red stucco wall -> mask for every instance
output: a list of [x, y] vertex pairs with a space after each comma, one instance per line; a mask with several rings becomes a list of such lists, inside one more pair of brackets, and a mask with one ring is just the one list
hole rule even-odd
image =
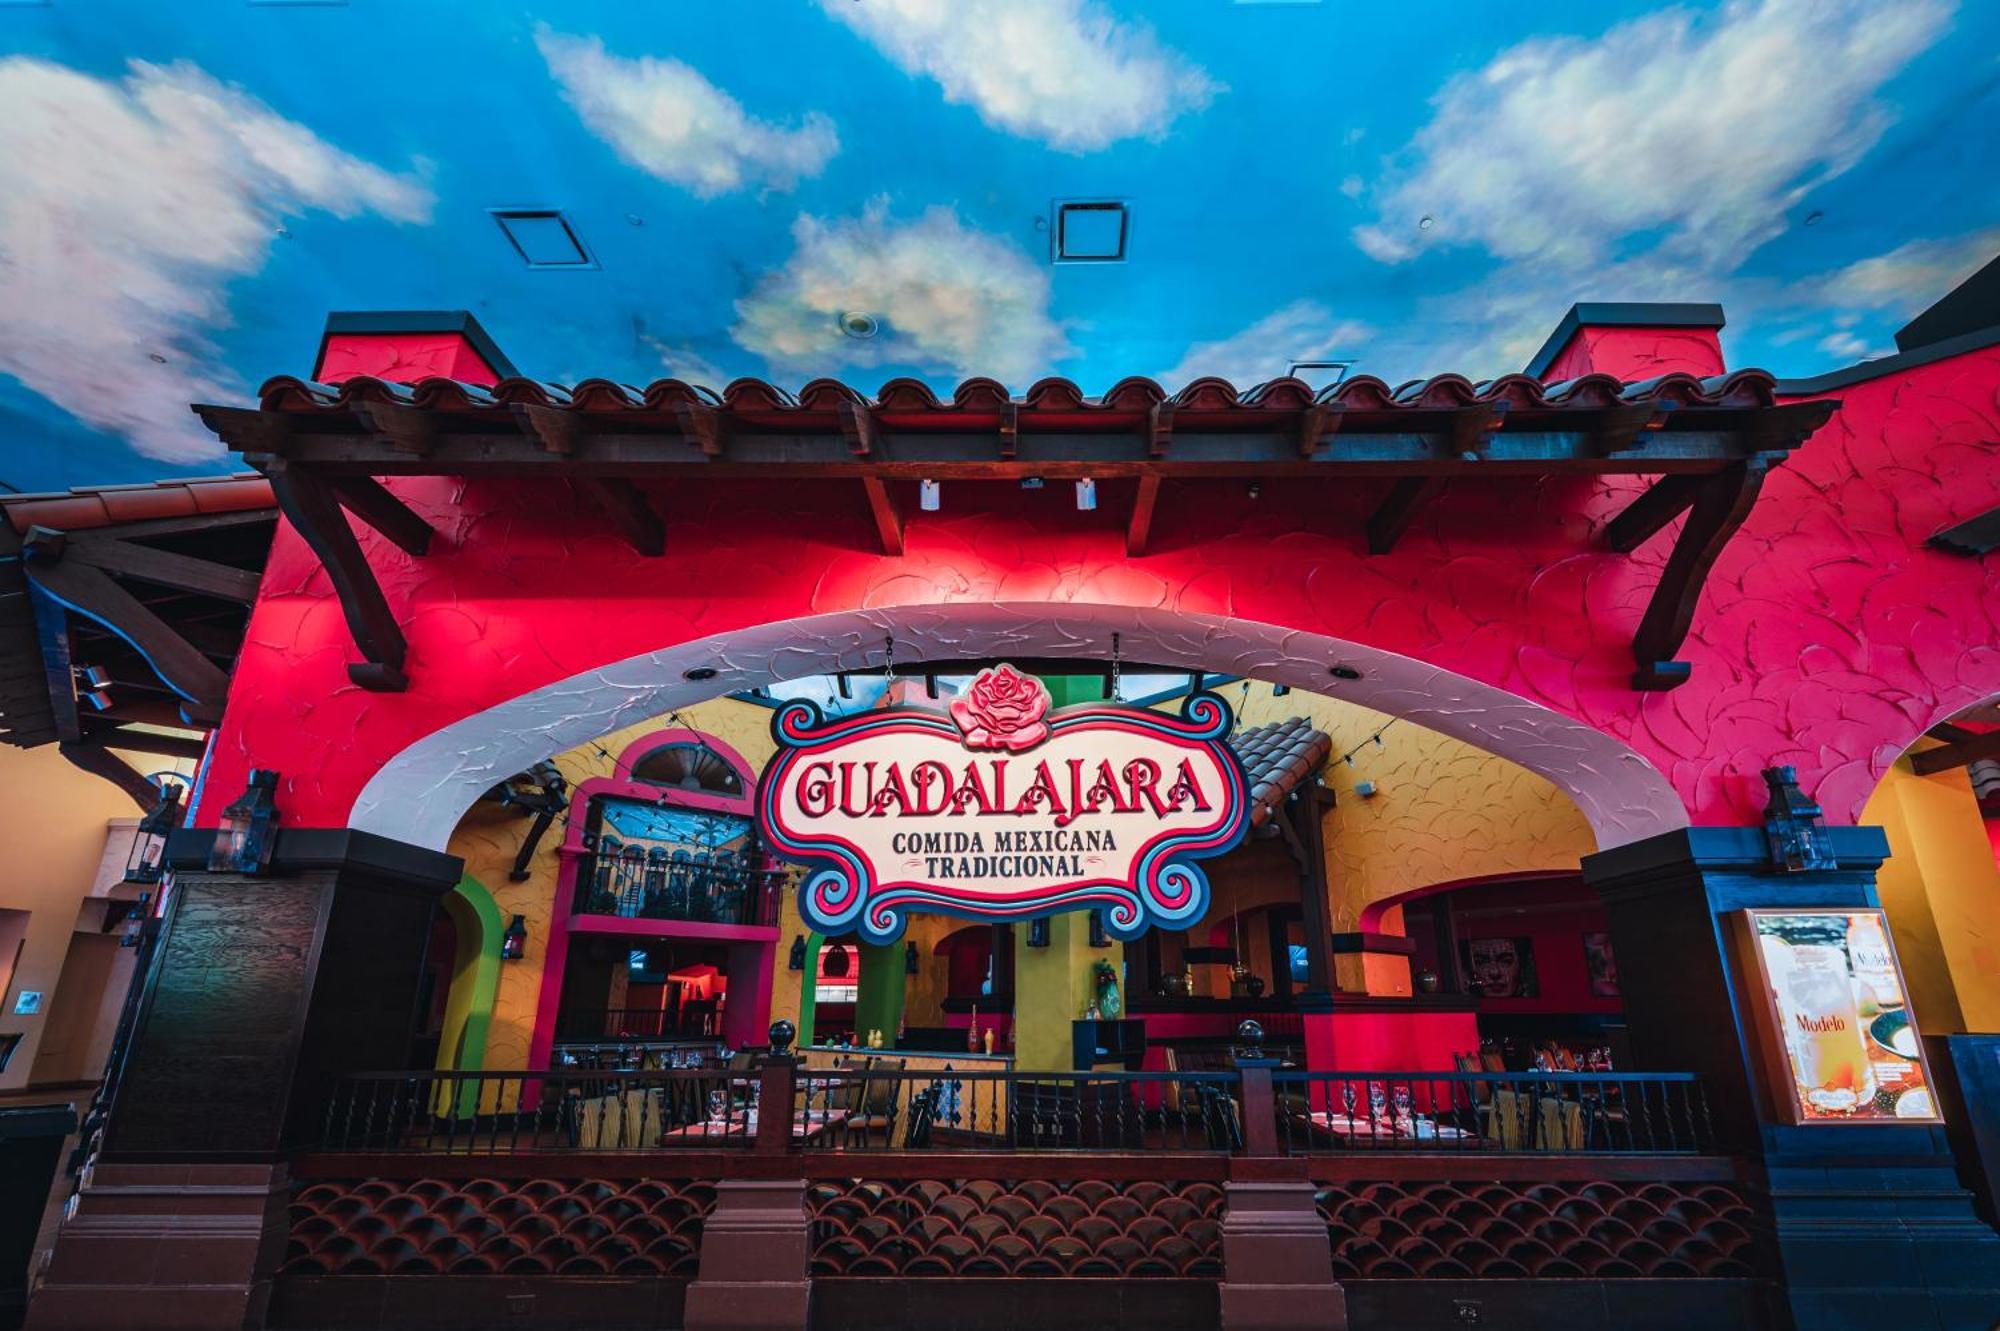
[[[356, 657], [324, 573], [290, 530], [280, 532], [236, 672], [201, 816], [211, 820], [253, 763], [282, 772], [281, 807], [292, 825], [340, 825], [369, 775], [416, 738], [501, 701], [610, 662], [718, 632], [860, 606], [1039, 601], [1119, 604], [1225, 615], [1341, 637], [1421, 659], [1527, 697], [1619, 737], [1666, 774], [1698, 823], [1754, 822], [1761, 807], [1760, 767], [1791, 762], [1834, 821], [1852, 821], [1884, 767], [1928, 725], [2000, 690], [2000, 587], [1990, 563], [1924, 549], [1932, 531], [2000, 503], [2000, 347], [1842, 390], [1843, 410], [1768, 481], [1754, 514], [1715, 566], [1683, 655], [1693, 681], [1672, 693], [1633, 693], [1630, 640], [1671, 544], [1671, 528], [1628, 558], [1602, 551], [1595, 534], [1643, 484], [1630, 479], [1460, 483], [1422, 514], [1392, 555], [1366, 556], [1360, 527], [1379, 495], [1361, 487], [1268, 484], [1257, 499], [1233, 483], [1167, 485], [1149, 556], [1126, 558], [1121, 521], [1130, 496], [1106, 482], [1097, 512], [1077, 513], [1066, 490], [948, 484], [943, 512], [910, 515], [905, 557], [881, 557], [860, 491], [836, 484], [715, 482], [653, 492], [671, 533], [664, 558], [639, 558], [564, 486], [422, 478], [393, 487], [443, 533], [430, 555], [416, 560], [362, 533], [410, 641], [410, 690], [372, 694], [349, 685], [343, 667]], [[1699, 329], [1627, 330], [1623, 341], [1584, 331], [1563, 354], [1638, 376], [1701, 358]]]

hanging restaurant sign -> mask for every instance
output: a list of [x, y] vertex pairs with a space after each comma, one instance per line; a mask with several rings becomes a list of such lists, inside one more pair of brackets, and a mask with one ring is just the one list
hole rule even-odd
[[914, 910], [1000, 922], [1097, 909], [1113, 937], [1133, 939], [1151, 928], [1187, 926], [1207, 913], [1209, 884], [1195, 861], [1227, 852], [1245, 835], [1250, 813], [1244, 774], [1225, 738], [1233, 725], [1229, 707], [1212, 693], [1190, 694], [1177, 717], [1135, 706], [1086, 704], [1054, 711], [1041, 681], [1002, 665], [980, 672], [946, 712], [890, 707], [826, 723], [810, 700], [787, 702], [772, 721], [779, 751], [759, 783], [758, 810], [767, 848], [812, 867], [799, 891], [799, 910], [808, 926], [828, 936], [857, 931], [871, 943], [893, 942]]

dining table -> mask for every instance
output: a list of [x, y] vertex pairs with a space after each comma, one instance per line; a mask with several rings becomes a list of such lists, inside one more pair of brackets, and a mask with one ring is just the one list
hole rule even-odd
[[[733, 1112], [724, 1117], [705, 1119], [663, 1132], [660, 1139], [661, 1145], [678, 1144], [708, 1139], [754, 1137], [758, 1130], [759, 1112], [754, 1107], [746, 1112]], [[791, 1134], [796, 1141], [810, 1141], [840, 1125], [849, 1115], [848, 1109], [813, 1107], [792, 1117]]]

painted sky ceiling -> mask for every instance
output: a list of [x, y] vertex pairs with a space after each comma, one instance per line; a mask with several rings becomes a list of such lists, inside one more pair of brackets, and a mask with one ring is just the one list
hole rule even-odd
[[[1127, 374], [1261, 381], [1302, 360], [1345, 360], [1385, 378], [1517, 370], [1573, 300], [1720, 300], [1731, 362], [1807, 374], [1886, 352], [1902, 322], [2000, 249], [2000, 4], [1921, 0], [1759, 0], [1668, 6], [1598, 1], [1369, 6], [1306, 0], [611, 0], [408, 0], [0, 3], [0, 481], [24, 490], [229, 470], [234, 464], [185, 410], [189, 399], [242, 400], [269, 373], [306, 372], [328, 309], [472, 308], [524, 373], [551, 380], [769, 377], [789, 386], [829, 373], [871, 388], [901, 373], [948, 385], [984, 373], [1019, 389], [1058, 373], [1096, 393]], [[1125, 262], [1052, 264], [1050, 224], [1059, 200], [1122, 200], [1131, 210]], [[492, 216], [507, 208], [560, 209], [594, 265], [530, 268]], [[842, 331], [850, 311], [874, 320], [872, 338]]]

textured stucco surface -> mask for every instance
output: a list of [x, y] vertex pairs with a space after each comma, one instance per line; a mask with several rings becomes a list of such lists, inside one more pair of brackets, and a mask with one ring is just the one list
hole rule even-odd
[[[860, 493], [840, 484], [720, 482], [655, 489], [670, 532], [665, 557], [637, 557], [566, 487], [506, 481], [411, 480], [394, 487], [442, 532], [432, 553], [415, 560], [364, 536], [410, 642], [411, 690], [387, 696], [354, 689], [343, 669], [355, 657], [325, 575], [291, 532], [280, 533], [233, 685], [210, 789], [236, 791], [251, 761], [283, 773], [280, 801], [293, 824], [352, 824], [440, 846], [480, 785], [595, 734], [726, 688], [878, 660], [885, 631], [905, 650], [1102, 655], [1115, 628], [1132, 654], [1322, 686], [1329, 659], [1355, 659], [1370, 675], [1348, 695], [1506, 755], [1568, 789], [1606, 846], [1678, 824], [1752, 822], [1761, 806], [1760, 767], [1790, 762], [1836, 822], [1853, 821], [1884, 767], [1932, 723], [2000, 691], [2000, 585], [1983, 562], [1925, 550], [1929, 533], [2000, 503], [2000, 348], [1989, 348], [1841, 390], [1842, 411], [1769, 479], [1755, 512], [1715, 566], [1684, 652], [1694, 681], [1671, 693], [1632, 692], [1630, 640], [1671, 544], [1671, 527], [1629, 558], [1602, 550], [1595, 536], [1642, 483], [1618, 478], [1460, 482], [1423, 511], [1392, 555], [1366, 556], [1360, 526], [1380, 495], [1364, 485], [1268, 484], [1258, 498], [1227, 482], [1167, 486], [1151, 555], [1127, 558], [1121, 532], [1129, 491], [1106, 481], [1097, 513], [1076, 513], [1063, 492], [952, 483], [939, 514], [910, 513], [905, 556], [882, 557]], [[697, 663], [722, 674], [698, 689], [680, 678]], [[1661, 345], [1659, 364], [1700, 353]]]

